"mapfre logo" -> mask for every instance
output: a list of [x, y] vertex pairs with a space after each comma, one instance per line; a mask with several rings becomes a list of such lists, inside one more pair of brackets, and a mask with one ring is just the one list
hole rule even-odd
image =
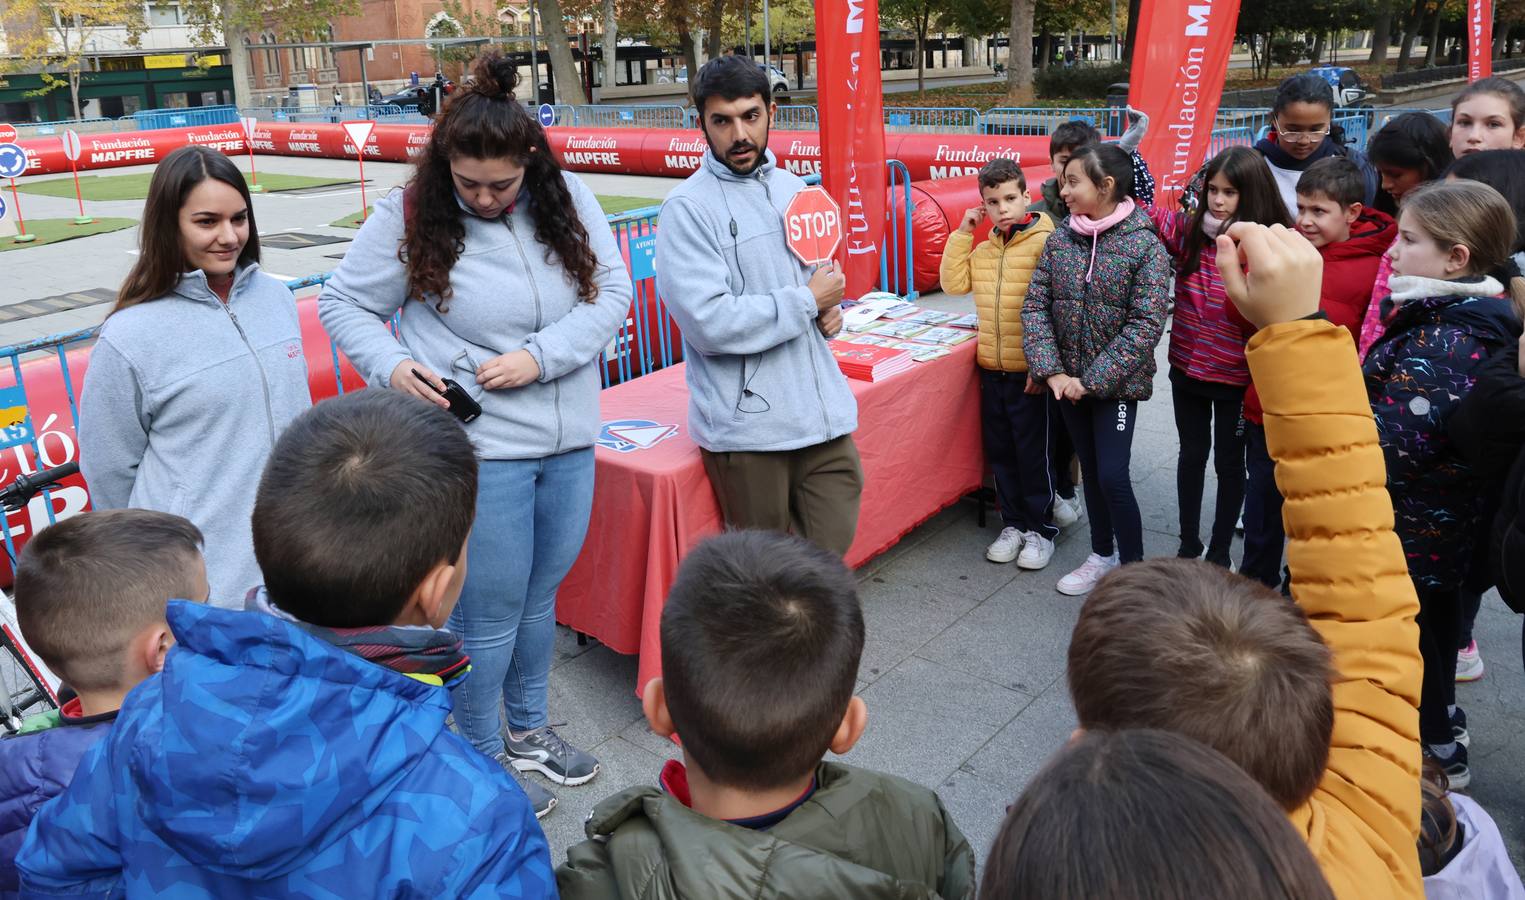
[[863, 0], [847, 0], [847, 7], [846, 34], [861, 34], [863, 30]]

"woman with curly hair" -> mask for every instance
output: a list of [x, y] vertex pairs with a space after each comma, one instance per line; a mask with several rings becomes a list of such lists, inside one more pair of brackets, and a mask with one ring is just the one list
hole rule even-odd
[[[471, 564], [450, 627], [462, 636], [475, 671], [454, 694], [456, 724], [478, 748], [516, 774], [540, 816], [556, 804], [552, 793], [518, 773], [534, 771], [561, 785], [583, 784], [598, 774], [599, 761], [563, 740], [548, 724], [548, 676], [553, 653], [555, 593], [581, 550], [591, 510], [594, 475], [593, 445], [600, 427], [598, 357], [623, 322], [632, 300], [628, 273], [595, 195], [577, 176], [560, 170], [543, 130], [515, 99], [516, 69], [501, 53], [490, 53], [474, 62], [472, 83], [451, 95], [405, 189], [381, 199], [322, 293], [319, 310], [326, 330], [372, 386], [386, 386], [447, 408], [445, 378], [455, 381], [481, 406], [481, 415], [465, 425], [482, 461], [476, 522], [466, 547]], [[386, 323], [401, 309], [396, 337]]]

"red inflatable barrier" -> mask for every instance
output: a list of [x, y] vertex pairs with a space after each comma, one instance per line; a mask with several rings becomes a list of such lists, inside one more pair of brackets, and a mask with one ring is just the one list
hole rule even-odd
[[[913, 236], [913, 276], [916, 289], [924, 293], [938, 289], [942, 251], [949, 235], [957, 229], [966, 211], [982, 202], [977, 179], [973, 175], [956, 178], [915, 182], [911, 185], [912, 203], [911, 225]], [[1043, 165], [1024, 169], [1030, 198], [1037, 201], [1041, 196], [1041, 184], [1051, 176], [1051, 166]], [[975, 245], [983, 241], [989, 236], [991, 224], [986, 220], [975, 230]]]
[[[599, 129], [548, 128], [551, 147], [564, 167], [571, 171], [684, 178], [696, 169], [709, 147], [698, 130], [617, 128]], [[988, 159], [1002, 156], [1035, 162], [1046, 161], [1047, 138], [1040, 136], [892, 134], [886, 136], [887, 156], [905, 163], [914, 182], [975, 174]], [[223, 125], [82, 136], [83, 154], [78, 168], [87, 170], [153, 163], [182, 145], [201, 144], [234, 156], [246, 152], [241, 126]], [[329, 123], [259, 122], [254, 132], [254, 148], [257, 153], [301, 157], [355, 159], [356, 153], [339, 124]], [[383, 162], [411, 162], [428, 140], [429, 126], [379, 124], [366, 148], [366, 159]], [[820, 141], [818, 132], [773, 131], [768, 142], [781, 166], [799, 175], [820, 174]], [[59, 138], [53, 137], [20, 141], [29, 158], [28, 175], [67, 173], [70, 169]]]
[[[21, 366], [28, 407], [41, 452], [40, 461], [29, 444], [0, 450], [0, 485], [8, 484], [20, 475], [78, 460], [77, 437], [59, 362], [52, 354], [44, 358], [31, 360]], [[337, 394], [332, 344], [318, 319], [316, 297], [298, 301], [304, 351], [309, 371], [309, 384], [314, 402]], [[6, 524], [17, 552], [31, 535], [49, 524], [47, 501], [39, 495], [24, 510], [6, 513]], [[59, 490], [50, 491], [55, 517], [67, 517], [86, 510], [90, 504], [83, 478], [77, 475], [65, 480]], [[77, 399], [83, 386], [91, 351], [87, 346], [66, 351], [70, 380]], [[338, 358], [345, 391], [365, 387], [364, 380], [341, 354]], [[0, 587], [10, 588], [12, 576], [7, 560], [0, 559]], [[8, 368], [0, 377], [0, 388], [12, 386], [16, 383]]]

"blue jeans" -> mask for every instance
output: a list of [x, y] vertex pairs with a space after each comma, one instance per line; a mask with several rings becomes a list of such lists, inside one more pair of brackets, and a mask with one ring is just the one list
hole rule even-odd
[[450, 617], [449, 628], [462, 636], [473, 667], [467, 679], [453, 691], [456, 725], [477, 748], [491, 757], [504, 750], [499, 708], [506, 710], [508, 727], [519, 732], [547, 725], [548, 677], [553, 654], [555, 593], [581, 551], [591, 512], [594, 478], [594, 452], [588, 448], [541, 459], [523, 460], [484, 460], [480, 466], [476, 520], [468, 541], [467, 575], [458, 605]]

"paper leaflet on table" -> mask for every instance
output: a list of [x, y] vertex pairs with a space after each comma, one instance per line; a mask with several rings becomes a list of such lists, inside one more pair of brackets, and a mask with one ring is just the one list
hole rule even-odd
[[647, 420], [616, 420], [604, 423], [596, 443], [601, 446], [624, 453], [651, 448], [661, 442], [677, 435], [680, 426]]
[[850, 331], [862, 331], [864, 327], [889, 313], [904, 314], [917, 308], [913, 305], [906, 302], [900, 296], [884, 292], [871, 292], [861, 296], [854, 304], [844, 304], [843, 320], [845, 328]]

